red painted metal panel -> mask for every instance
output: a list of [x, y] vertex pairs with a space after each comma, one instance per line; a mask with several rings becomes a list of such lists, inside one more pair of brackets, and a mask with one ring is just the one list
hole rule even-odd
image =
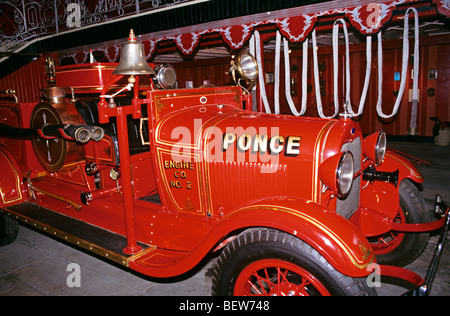
[[16, 90], [18, 98], [20, 103], [33, 102], [38, 102], [41, 95], [39, 89], [44, 88], [46, 85], [44, 77], [44, 72], [43, 63], [41, 58], [37, 58], [37, 59], [13, 73], [5, 77], [0, 79], [0, 89], [12, 89]]

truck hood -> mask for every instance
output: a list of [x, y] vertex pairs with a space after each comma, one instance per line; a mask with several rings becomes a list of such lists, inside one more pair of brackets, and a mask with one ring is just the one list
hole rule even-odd
[[195, 165], [191, 169], [198, 171], [197, 179], [201, 180], [204, 192], [205, 206], [208, 210], [232, 209], [250, 201], [257, 201], [271, 196], [282, 197], [291, 196], [316, 201], [320, 191], [320, 181], [318, 177], [318, 167], [321, 161], [340, 151], [342, 144], [345, 140], [346, 129], [341, 128], [347, 123], [339, 120], [327, 120], [315, 118], [299, 118], [291, 116], [258, 113], [242, 110], [233, 106], [221, 105], [206, 105], [189, 107], [172, 113], [160, 119], [155, 131], [155, 143], [161, 152], [159, 165], [161, 169], [169, 178], [172, 161], [193, 158]]

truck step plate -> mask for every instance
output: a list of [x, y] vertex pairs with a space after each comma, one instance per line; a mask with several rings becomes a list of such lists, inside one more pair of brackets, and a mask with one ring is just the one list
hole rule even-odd
[[0, 213], [16, 220], [20, 222], [45, 232], [53, 236], [63, 240], [120, 264], [128, 267], [129, 262], [138, 258], [143, 255], [153, 251], [157, 247], [139, 243], [143, 250], [136, 254], [132, 255], [124, 254], [122, 251], [127, 245], [126, 237], [114, 233], [106, 230], [52, 211], [29, 202], [24, 202], [0, 210]]

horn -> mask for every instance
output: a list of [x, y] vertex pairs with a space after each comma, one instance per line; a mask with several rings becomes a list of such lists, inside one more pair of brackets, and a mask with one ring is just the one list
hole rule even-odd
[[129, 37], [127, 41], [121, 45], [120, 59], [119, 64], [112, 74], [117, 75], [155, 75], [155, 73], [151, 67], [148, 64], [145, 58], [144, 49], [143, 44], [138, 41], [135, 37], [133, 29], [131, 29]]
[[372, 182], [375, 180], [392, 183], [396, 187], [397, 187], [399, 174], [399, 170], [397, 170], [393, 172], [384, 172], [378, 171], [374, 168], [373, 167], [369, 167], [363, 171], [363, 180], [369, 181]]

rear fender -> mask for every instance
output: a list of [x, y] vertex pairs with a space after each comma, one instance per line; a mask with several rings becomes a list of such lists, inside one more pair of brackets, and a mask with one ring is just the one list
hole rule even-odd
[[1, 197], [0, 202], [0, 208], [17, 204], [23, 202], [26, 198], [24, 187], [23, 178], [19, 167], [14, 157], [8, 149], [4, 146], [0, 145], [0, 193]]

